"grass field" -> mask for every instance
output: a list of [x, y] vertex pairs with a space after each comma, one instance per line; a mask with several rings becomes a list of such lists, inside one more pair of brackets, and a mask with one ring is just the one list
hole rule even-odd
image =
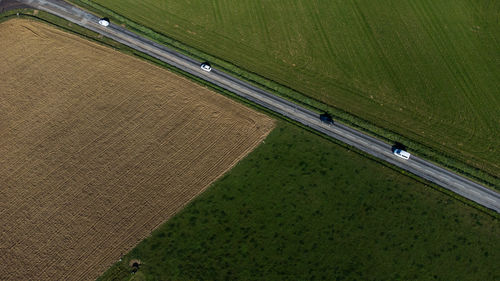
[[[418, 280], [498, 280], [500, 276], [500, 221], [465, 205], [433, 189], [359, 155], [296, 127], [281, 122], [263, 144], [178, 214], [157, 230], [102, 276], [100, 280]], [[141, 264], [137, 273], [133, 275], [129, 263], [135, 259], [140, 260]]]
[[[308, 96], [346, 111], [424, 145], [434, 152], [438, 151], [474, 167], [484, 170], [497, 177], [500, 166], [498, 156], [500, 121], [500, 82], [500, 43], [497, 35], [500, 34], [500, 2], [491, 0], [397, 1], [393, 0], [319, 1], [204, 1], [200, 0], [182, 1], [148, 0], [138, 2], [130, 0], [93, 0], [98, 3], [128, 18], [189, 45], [301, 92]], [[410, 149], [419, 150], [417, 145], [410, 144]]]
[[0, 263], [1, 280], [87, 280], [96, 278], [159, 225], [164, 222], [257, 146], [275, 125], [272, 119], [161, 68], [36, 21], [14, 19], [0, 23], [0, 71], [1, 75], [0, 108]]
[[[294, 279], [298, 276], [309, 280], [335, 277], [349, 279], [399, 279], [494, 280], [500, 278], [496, 264], [500, 233], [498, 221], [466, 206], [442, 194], [321, 139], [291, 126], [281, 124], [259, 148], [200, 198], [125, 257], [124, 262], [113, 267], [101, 278], [122, 280], [195, 279]], [[131, 276], [128, 262], [134, 258], [140, 258], [142, 264], [138, 273]], [[2, 255], [4, 265], [9, 261]]]

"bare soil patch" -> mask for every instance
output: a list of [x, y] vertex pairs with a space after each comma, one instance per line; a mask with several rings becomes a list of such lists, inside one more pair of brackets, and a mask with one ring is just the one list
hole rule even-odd
[[169, 218], [257, 146], [274, 127], [272, 119], [163, 69], [38, 22], [15, 19], [0, 24], [0, 154], [0, 275], [2, 280], [93, 280], [159, 225]]

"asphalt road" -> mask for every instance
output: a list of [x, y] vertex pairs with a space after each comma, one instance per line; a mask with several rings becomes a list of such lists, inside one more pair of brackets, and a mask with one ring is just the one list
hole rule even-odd
[[65, 2], [58, 0], [17, 0], [33, 7], [53, 14], [138, 50], [196, 76], [289, 118], [299, 122], [311, 128], [348, 144], [376, 157], [395, 165], [416, 175], [450, 190], [462, 196], [500, 213], [500, 194], [458, 175], [412, 155], [409, 160], [400, 159], [392, 154], [390, 145], [346, 126], [338, 123], [332, 125], [321, 122], [318, 114], [262, 90], [216, 69], [208, 72], [200, 70], [200, 62], [188, 57], [150, 40], [146, 39], [119, 26], [112, 24], [108, 27], [104, 27], [98, 24], [99, 18], [94, 15]]

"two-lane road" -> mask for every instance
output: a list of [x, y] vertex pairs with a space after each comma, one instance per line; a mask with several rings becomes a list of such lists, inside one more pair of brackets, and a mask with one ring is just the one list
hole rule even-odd
[[100, 26], [98, 22], [99, 18], [94, 15], [65, 2], [58, 0], [17, 0], [35, 8], [46, 11], [79, 25], [94, 31], [167, 63], [249, 100], [311, 128], [348, 144], [376, 157], [395, 165], [416, 175], [446, 188], [462, 196], [500, 213], [500, 194], [413, 155], [409, 160], [403, 160], [394, 156], [391, 151], [391, 146], [388, 144], [341, 124], [328, 125], [319, 120], [319, 114], [315, 113], [240, 80], [216, 69], [208, 72], [200, 70], [200, 62], [195, 60], [113, 24], [107, 27]]

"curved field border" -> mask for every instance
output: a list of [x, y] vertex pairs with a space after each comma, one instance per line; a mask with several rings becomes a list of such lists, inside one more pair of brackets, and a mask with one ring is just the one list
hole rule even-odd
[[484, 170], [465, 162], [468, 160], [456, 153], [439, 150], [402, 135], [392, 130], [378, 126], [371, 122], [363, 119], [339, 108], [324, 103], [316, 99], [307, 96], [288, 87], [241, 68], [222, 59], [203, 52], [193, 47], [178, 41], [160, 32], [141, 25], [117, 13], [94, 2], [86, 0], [71, 0], [69, 1], [96, 13], [110, 17], [112, 20], [125, 26], [129, 29], [167, 46], [171, 47], [187, 55], [200, 60], [208, 60], [218, 67], [251, 83], [318, 112], [328, 111], [337, 120], [367, 133], [378, 138], [388, 142], [400, 142], [405, 144], [412, 152], [438, 164], [486, 185], [499, 190], [500, 182], [500, 178], [495, 173], [494, 169]]

